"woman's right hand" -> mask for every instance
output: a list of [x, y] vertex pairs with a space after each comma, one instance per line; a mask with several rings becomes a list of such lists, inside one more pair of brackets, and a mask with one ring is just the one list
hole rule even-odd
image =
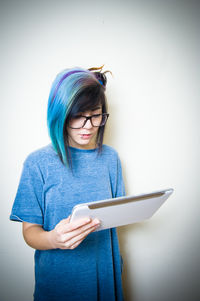
[[84, 218], [70, 223], [70, 216], [66, 219], [64, 219], [59, 222], [54, 229], [49, 232], [49, 241], [53, 249], [59, 248], [60, 249], [73, 249], [77, 247], [86, 237], [86, 236], [92, 232], [97, 229], [101, 222], [97, 219]]

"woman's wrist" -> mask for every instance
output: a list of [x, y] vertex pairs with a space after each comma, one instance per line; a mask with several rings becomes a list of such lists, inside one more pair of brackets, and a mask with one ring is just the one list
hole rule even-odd
[[54, 240], [54, 229], [50, 231], [45, 232], [47, 233], [46, 234], [49, 246], [49, 249], [56, 249], [57, 248]]

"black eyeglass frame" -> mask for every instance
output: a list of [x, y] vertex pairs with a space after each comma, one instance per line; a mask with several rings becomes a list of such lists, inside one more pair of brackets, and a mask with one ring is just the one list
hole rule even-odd
[[[105, 125], [108, 119], [109, 115], [108, 113], [104, 113], [100, 114], [96, 114], [89, 116], [80, 115], [80, 117], [84, 117], [85, 119], [85, 120], [82, 126], [77, 128], [77, 127], [75, 128], [70, 126], [68, 122], [68, 127], [72, 129], [80, 129], [84, 127], [88, 120], [90, 120], [91, 125], [94, 127], [101, 127]], [[98, 126], [94, 126], [92, 122], [92, 117], [97, 116], [99, 115], [106, 116], [106, 120], [105, 120], [104, 124]]]

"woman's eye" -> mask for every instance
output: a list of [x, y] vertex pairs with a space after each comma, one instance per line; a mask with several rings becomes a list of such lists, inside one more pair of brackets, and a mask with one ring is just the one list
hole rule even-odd
[[100, 114], [96, 114], [91, 117], [95, 118], [98, 118], [102, 115]]

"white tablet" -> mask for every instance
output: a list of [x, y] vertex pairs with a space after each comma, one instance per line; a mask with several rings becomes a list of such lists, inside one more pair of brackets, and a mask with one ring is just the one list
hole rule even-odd
[[172, 194], [173, 190], [172, 188], [167, 189], [146, 194], [142, 194], [138, 195], [114, 198], [100, 201], [96, 201], [88, 203], [83, 203], [75, 206], [72, 211], [70, 222], [71, 222], [83, 217], [97, 218], [101, 221], [101, 225], [97, 228], [96, 232], [97, 231], [129, 224], [136, 223], [143, 221], [150, 218], [160, 207], [168, 198]]

